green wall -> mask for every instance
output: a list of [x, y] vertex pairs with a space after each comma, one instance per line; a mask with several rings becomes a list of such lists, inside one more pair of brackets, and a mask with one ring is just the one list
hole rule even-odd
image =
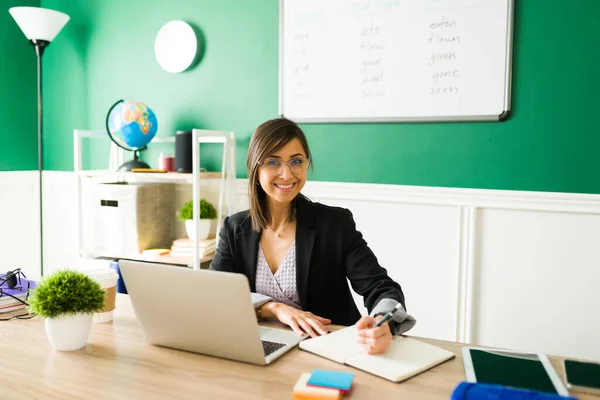
[[37, 170], [37, 95], [36, 60], [34, 48], [28, 41], [7, 10], [15, 6], [40, 6], [40, 0], [2, 0], [0, 12], [0, 77], [0, 171], [15, 170]]
[[[260, 122], [278, 116], [278, 0], [42, 0], [42, 5], [67, 12], [73, 18], [47, 53], [45, 95], [49, 101], [46, 136], [46, 169], [72, 170], [72, 128], [103, 128], [105, 111], [118, 98], [143, 100], [155, 111], [159, 119], [159, 135], [170, 136], [178, 129], [203, 128], [235, 131], [238, 137], [238, 177], [245, 177], [244, 161], [250, 135]], [[600, 193], [600, 128], [597, 123], [600, 62], [600, 47], [597, 42], [597, 17], [600, 13], [600, 0], [574, 0], [566, 6], [564, 0], [527, 1], [516, 0], [512, 116], [507, 122], [370, 124], [303, 124], [315, 158], [314, 180], [544, 191]], [[161, 70], [154, 59], [153, 41], [162, 24], [174, 19], [183, 19], [198, 27], [204, 39], [204, 54], [199, 66], [184, 74], [169, 74]], [[90, 157], [99, 159], [106, 151], [91, 149]], [[219, 164], [209, 158], [209, 166]]]

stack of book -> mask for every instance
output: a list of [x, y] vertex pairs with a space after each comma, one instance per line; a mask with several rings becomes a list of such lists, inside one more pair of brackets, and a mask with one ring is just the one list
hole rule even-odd
[[[174, 257], [194, 257], [194, 243], [188, 238], [181, 238], [174, 241], [171, 248], [170, 255]], [[216, 242], [215, 238], [210, 238], [202, 240], [198, 243], [199, 255], [201, 258], [211, 254], [215, 252], [216, 246]]]
[[[22, 309], [26, 307], [26, 302], [29, 296], [29, 292], [34, 289], [36, 285], [34, 281], [21, 278], [18, 286], [14, 288], [8, 288], [6, 283], [0, 284], [0, 313], [3, 313]], [[0, 280], [4, 275], [6, 274], [0, 274]]]
[[302, 373], [294, 387], [292, 395], [292, 399], [304, 400], [313, 399], [323, 400], [324, 399], [339, 400], [344, 394], [349, 392], [353, 383], [354, 373], [316, 369], [311, 373]]

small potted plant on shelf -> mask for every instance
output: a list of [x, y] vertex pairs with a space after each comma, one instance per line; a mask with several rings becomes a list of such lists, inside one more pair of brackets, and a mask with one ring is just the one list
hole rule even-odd
[[55, 350], [66, 351], [78, 350], [86, 345], [92, 328], [93, 313], [102, 310], [104, 306], [105, 296], [104, 291], [98, 283], [86, 275], [80, 272], [66, 269], [58, 271], [43, 279], [32, 293], [29, 303], [29, 310], [45, 318], [45, 328], [50, 344]]
[[[210, 233], [211, 223], [217, 216], [217, 212], [212, 203], [204, 199], [200, 199], [200, 218], [198, 222], [199, 224], [199, 235], [198, 240], [206, 239]], [[189, 238], [194, 241], [195, 231], [193, 220], [193, 200], [190, 200], [183, 205], [179, 212], [179, 219], [185, 222], [186, 226], [186, 232]]]

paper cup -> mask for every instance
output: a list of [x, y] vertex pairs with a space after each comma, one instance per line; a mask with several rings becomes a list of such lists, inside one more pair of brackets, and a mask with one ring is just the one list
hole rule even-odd
[[97, 323], [104, 323], [112, 321], [113, 317], [113, 310], [115, 309], [118, 274], [113, 268], [103, 268], [101, 269], [94, 269], [82, 271], [87, 275], [94, 280], [99, 283], [105, 292], [105, 305], [102, 311], [93, 314], [93, 321]]

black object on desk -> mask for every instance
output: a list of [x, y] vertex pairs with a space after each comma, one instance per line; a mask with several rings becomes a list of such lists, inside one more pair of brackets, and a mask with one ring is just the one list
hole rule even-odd
[[577, 391], [595, 394], [600, 394], [600, 363], [587, 362], [571, 360], [564, 360], [564, 368], [565, 378], [568, 388]]
[[462, 349], [466, 380], [472, 383], [483, 383], [530, 390], [568, 396], [568, 392], [566, 388], [546, 356], [542, 354], [514, 352], [502, 350], [466, 347]]
[[192, 131], [177, 131], [175, 139], [175, 168], [177, 172], [184, 173], [192, 173]]

